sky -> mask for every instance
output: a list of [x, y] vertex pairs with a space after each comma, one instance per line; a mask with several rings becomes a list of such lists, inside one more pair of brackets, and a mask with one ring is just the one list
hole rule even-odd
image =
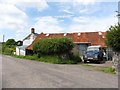
[[118, 10], [118, 0], [74, 0], [0, 0], [0, 42], [4, 41], [3, 40], [3, 34], [4, 36], [5, 41], [12, 38], [16, 40], [23, 40], [27, 35], [31, 33], [31, 30], [30, 30], [32, 27], [35, 28], [35, 32], [39, 34], [42, 32], [45, 33], [63, 33], [82, 32], [90, 32], [103, 31], [107, 31], [111, 25], [113, 25], [117, 24], [118, 20], [116, 16], [116, 14], [118, 13], [114, 12]]

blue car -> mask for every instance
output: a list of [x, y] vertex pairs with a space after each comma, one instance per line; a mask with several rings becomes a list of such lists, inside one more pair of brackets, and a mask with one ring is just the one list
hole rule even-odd
[[104, 54], [101, 46], [89, 46], [87, 49], [87, 50], [83, 56], [83, 58], [84, 62], [91, 61], [96, 61], [100, 63], [100, 62], [104, 60]]

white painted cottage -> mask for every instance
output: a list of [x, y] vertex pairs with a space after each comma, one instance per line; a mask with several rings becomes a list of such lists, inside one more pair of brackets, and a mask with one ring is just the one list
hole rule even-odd
[[16, 55], [20, 55], [25, 56], [27, 53], [26, 49], [31, 43], [32, 45], [32, 43], [38, 35], [39, 34], [35, 33], [35, 29], [33, 28], [31, 28], [31, 34], [30, 34], [25, 38], [23, 40], [23, 45], [21, 46], [17, 46], [16, 49]]

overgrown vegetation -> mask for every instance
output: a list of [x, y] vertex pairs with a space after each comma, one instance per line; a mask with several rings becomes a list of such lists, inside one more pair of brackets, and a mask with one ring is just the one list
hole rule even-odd
[[69, 53], [72, 49], [74, 46], [73, 42], [71, 42], [73, 41], [67, 38], [62, 37], [60, 38], [46, 38], [41, 40], [37, 42], [33, 45], [33, 50], [37, 52], [38, 54], [39, 52], [43, 54], [52, 55], [56, 54], [59, 55], [65, 53]]
[[38, 55], [39, 59], [39, 61], [49, 62], [49, 63], [64, 64], [74, 64], [82, 61], [80, 57], [77, 55], [72, 55], [74, 54], [70, 51], [73, 49], [74, 45], [71, 39], [63, 37], [58, 37], [60, 38], [46, 38], [39, 41], [34, 44], [33, 47], [34, 52]]

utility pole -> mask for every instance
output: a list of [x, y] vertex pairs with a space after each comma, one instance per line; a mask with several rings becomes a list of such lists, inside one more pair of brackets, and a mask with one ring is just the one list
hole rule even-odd
[[5, 36], [3, 34], [3, 44], [4, 42]]

